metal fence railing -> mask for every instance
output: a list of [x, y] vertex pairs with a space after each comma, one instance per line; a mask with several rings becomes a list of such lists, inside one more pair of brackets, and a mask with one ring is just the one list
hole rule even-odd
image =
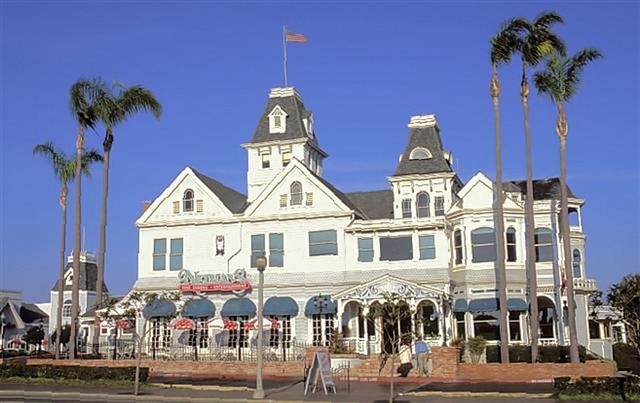
[[[90, 344], [79, 346], [80, 357], [100, 359], [119, 360], [136, 358], [136, 348], [141, 348], [143, 359], [157, 360], [226, 361], [257, 361], [257, 348], [253, 346], [237, 346], [201, 345], [195, 346], [176, 343], [152, 343], [145, 340], [140, 347], [131, 338], [114, 342], [103, 342], [96, 345]], [[263, 358], [265, 362], [272, 361], [304, 361], [307, 344], [293, 341], [284, 346], [265, 347], [263, 351]]]

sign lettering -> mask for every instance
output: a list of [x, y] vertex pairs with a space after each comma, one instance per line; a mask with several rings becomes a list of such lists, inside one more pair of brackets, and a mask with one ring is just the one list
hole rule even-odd
[[178, 273], [179, 289], [182, 292], [244, 292], [250, 290], [251, 286], [246, 276], [246, 271], [243, 269], [238, 269], [233, 273], [212, 273], [202, 274], [184, 269]]

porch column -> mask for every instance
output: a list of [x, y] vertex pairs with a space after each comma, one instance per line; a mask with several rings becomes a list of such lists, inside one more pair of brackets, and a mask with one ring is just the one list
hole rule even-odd
[[365, 355], [369, 355], [370, 351], [369, 346], [369, 337], [368, 333], [367, 316], [369, 312], [369, 306], [364, 304], [362, 305], [363, 309], [363, 312], [362, 310], [363, 316], [364, 331], [364, 335]]

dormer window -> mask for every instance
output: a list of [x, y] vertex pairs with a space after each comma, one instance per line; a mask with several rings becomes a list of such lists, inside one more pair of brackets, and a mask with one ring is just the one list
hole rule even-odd
[[186, 189], [183, 195], [183, 212], [192, 212], [194, 207], [194, 194], [193, 190], [189, 189]]
[[425, 148], [421, 147], [416, 147], [411, 151], [409, 159], [412, 160], [424, 160], [432, 158], [432, 156], [429, 150]]
[[286, 119], [287, 115], [284, 111], [280, 106], [276, 106], [271, 112], [268, 116], [269, 120], [269, 132], [273, 134], [282, 133], [286, 133]]

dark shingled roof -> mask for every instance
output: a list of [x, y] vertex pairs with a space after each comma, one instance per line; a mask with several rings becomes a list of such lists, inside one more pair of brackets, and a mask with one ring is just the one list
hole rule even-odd
[[393, 192], [390, 190], [377, 190], [379, 191], [357, 192], [347, 193], [346, 195], [368, 219], [374, 219], [393, 218]]
[[[533, 180], [534, 200], [538, 200], [561, 199], [561, 194], [560, 182], [559, 178], [549, 178], [543, 179]], [[520, 180], [514, 181], [505, 182], [504, 189], [507, 192], [519, 192], [526, 196], [526, 180]], [[575, 198], [575, 196], [567, 185], [568, 198]]]
[[48, 319], [48, 315], [39, 308], [34, 304], [23, 303], [20, 309], [20, 316], [25, 323], [31, 323], [37, 320]]
[[[410, 127], [409, 141], [402, 156], [394, 175], [424, 174], [444, 172], [453, 172], [445, 158], [439, 133], [437, 126], [431, 126], [429, 127]], [[410, 160], [411, 151], [417, 147], [424, 147], [430, 151], [432, 158], [419, 160]]]
[[223, 204], [233, 213], [241, 213], [247, 205], [246, 196], [232, 189], [213, 179], [202, 174], [195, 169], [191, 168], [196, 176], [215, 194], [219, 197]]
[[[283, 140], [302, 139], [308, 139], [313, 144], [318, 145], [317, 141], [315, 136], [309, 137], [303, 123], [303, 118], [308, 118], [312, 113], [304, 108], [304, 104], [298, 96], [292, 95], [284, 97], [270, 97], [252, 138], [251, 143], [259, 143]], [[277, 105], [287, 114], [286, 121], [286, 131], [283, 133], [269, 133], [269, 115]]]
[[[97, 271], [97, 267], [96, 263], [90, 262], [86, 263], [81, 261], [80, 265], [79, 282], [79, 290], [88, 291], [96, 291]], [[70, 262], [66, 264], [65, 273], [70, 270], [72, 270], [73, 264]], [[72, 291], [72, 285], [65, 284], [63, 289], [66, 291]], [[53, 292], [58, 290], [58, 279], [52, 289]], [[108, 289], [103, 281], [103, 292], [108, 293]]]

